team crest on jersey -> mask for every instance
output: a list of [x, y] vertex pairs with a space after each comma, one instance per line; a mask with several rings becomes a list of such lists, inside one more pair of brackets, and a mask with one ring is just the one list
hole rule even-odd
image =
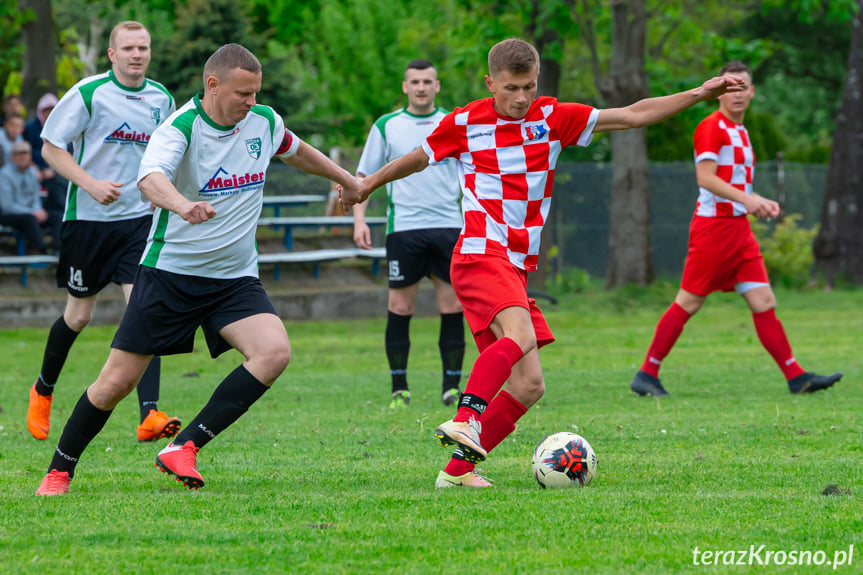
[[236, 194], [240, 192], [254, 191], [263, 187], [265, 176], [264, 172], [239, 174], [232, 174], [220, 166], [215, 174], [210, 178], [204, 186], [198, 193], [199, 197], [211, 198]]
[[150, 106], [150, 115], [155, 125], [159, 126], [161, 119], [161, 112], [160, 108]]
[[256, 160], [260, 157], [262, 149], [262, 143], [260, 138], [253, 138], [245, 140], [247, 151], [250, 156], [251, 157]]
[[548, 132], [548, 128], [544, 124], [540, 123], [539, 124], [527, 125], [524, 126], [525, 136], [527, 140], [532, 141], [540, 141]]
[[124, 123], [114, 130], [104, 139], [104, 143], [136, 144], [146, 146], [152, 135], [144, 132], [139, 132], [132, 130], [128, 123]]

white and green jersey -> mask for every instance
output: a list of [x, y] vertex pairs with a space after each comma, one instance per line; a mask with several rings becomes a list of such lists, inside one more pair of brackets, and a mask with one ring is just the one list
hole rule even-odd
[[[460, 189], [455, 160], [448, 160], [440, 164], [432, 165], [422, 171], [388, 184], [387, 233], [418, 229], [441, 228], [461, 228], [463, 221], [459, 205]], [[391, 161], [407, 154], [422, 144], [438, 125], [447, 112], [439, 108], [430, 114], [422, 116], [412, 114], [404, 109], [385, 115], [378, 119], [370, 131], [356, 172], [370, 175]]]
[[141, 263], [146, 266], [179, 274], [226, 279], [258, 275], [255, 234], [261, 211], [266, 172], [271, 159], [281, 147], [283, 157], [295, 154], [301, 141], [284, 126], [283, 119], [268, 106], [255, 105], [241, 122], [232, 126], [219, 125], [204, 112], [199, 94], [183, 106], [155, 132], [140, 164], [137, 181], [154, 172], [164, 173], [183, 196], [193, 202], [208, 201], [217, 214], [206, 222], [192, 225], [171, 211], [157, 208]]
[[73, 146], [72, 155], [83, 169], [96, 179], [123, 183], [119, 200], [109, 205], [102, 205], [71, 181], [67, 193], [64, 221], [116, 221], [142, 217], [152, 214], [148, 202], [143, 201], [136, 184], [139, 163], [154, 130], [175, 111], [174, 99], [164, 86], [147, 78], [139, 89], [121, 85], [111, 70], [82, 80], [70, 89], [61, 99], [46, 121], [41, 134], [42, 139], [62, 149]]

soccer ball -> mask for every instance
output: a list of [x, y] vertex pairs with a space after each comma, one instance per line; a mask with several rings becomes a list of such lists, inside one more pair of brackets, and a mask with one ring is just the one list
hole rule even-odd
[[594, 451], [588, 442], [581, 436], [571, 432], [560, 432], [551, 435], [542, 440], [537, 446], [533, 454], [532, 465], [535, 478], [542, 488], [558, 489], [576, 486], [588, 486], [597, 475], [597, 459]]

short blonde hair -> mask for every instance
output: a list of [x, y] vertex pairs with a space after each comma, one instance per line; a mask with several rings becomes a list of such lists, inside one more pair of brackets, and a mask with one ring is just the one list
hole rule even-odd
[[109, 40], [109, 47], [115, 50], [116, 48], [117, 36], [120, 30], [127, 30], [132, 31], [139, 30], [143, 30], [149, 33], [145, 26], [139, 22], [135, 21], [124, 21], [119, 23], [112, 29]]
[[520, 74], [540, 69], [540, 58], [536, 49], [530, 44], [522, 40], [513, 38], [502, 41], [494, 45], [489, 52], [488, 58], [489, 74], [494, 77], [498, 72], [505, 71], [515, 74]]

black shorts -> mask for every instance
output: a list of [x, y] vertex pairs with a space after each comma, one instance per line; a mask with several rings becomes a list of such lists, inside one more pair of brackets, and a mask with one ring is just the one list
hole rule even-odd
[[218, 334], [220, 329], [236, 321], [262, 313], [278, 315], [258, 278], [215, 279], [177, 274], [144, 266], [139, 266], [129, 302], [110, 347], [142, 355], [168, 355], [193, 352], [195, 331], [200, 326], [204, 333], [209, 351], [213, 359], [233, 347]]
[[145, 247], [152, 221], [152, 216], [109, 222], [83, 221], [64, 221], [61, 230], [62, 241], [56, 277], [58, 287], [65, 287], [72, 296], [82, 298], [96, 295], [110, 283], [132, 284]]
[[460, 234], [460, 228], [432, 228], [402, 231], [389, 234], [386, 240], [386, 250], [388, 265], [388, 284], [390, 288], [401, 288], [416, 284], [424, 277], [435, 275], [450, 284], [450, 264], [453, 250]]

